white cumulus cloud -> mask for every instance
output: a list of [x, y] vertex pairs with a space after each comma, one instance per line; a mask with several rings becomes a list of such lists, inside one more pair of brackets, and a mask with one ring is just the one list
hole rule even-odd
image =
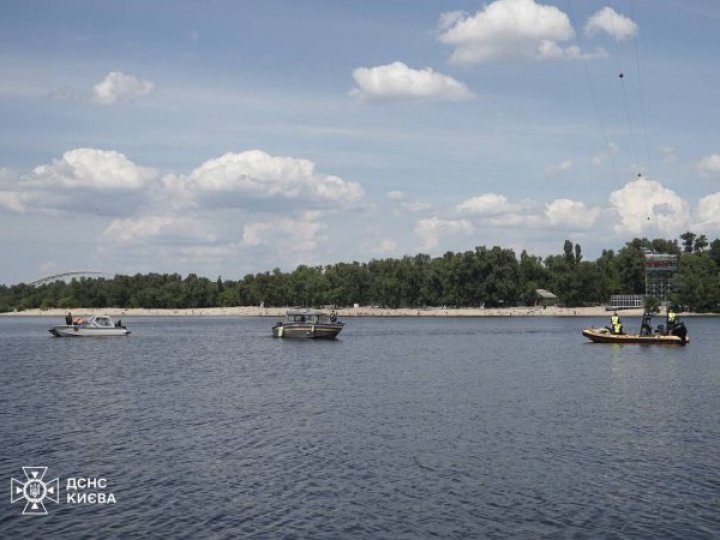
[[[411, 200], [405, 192], [399, 191], [390, 191], [385, 193], [385, 198], [390, 201], [397, 203], [400, 209], [412, 213], [417, 213], [429, 210], [433, 207], [432, 204], [413, 200]], [[394, 213], [398, 214], [400, 213], [397, 209]]]
[[250, 246], [269, 246], [281, 251], [288, 251], [297, 253], [304, 252], [313, 252], [317, 247], [319, 243], [326, 241], [327, 237], [321, 234], [326, 229], [326, 225], [320, 222], [304, 220], [295, 220], [287, 218], [284, 219], [249, 223], [244, 226], [242, 238], [245, 245]]
[[712, 154], [701, 159], [697, 166], [700, 171], [704, 174], [709, 175], [715, 175], [720, 174], [720, 154]]
[[720, 229], [720, 192], [705, 196], [699, 200], [697, 210], [697, 215], [699, 222], [698, 226], [703, 229], [711, 229], [716, 230]]
[[0, 182], [0, 206], [17, 214], [35, 211], [50, 214], [67, 211], [107, 215], [128, 214], [141, 197], [145, 190], [157, 176], [157, 171], [152, 168], [139, 166], [119, 152], [87, 148], [81, 148], [65, 152], [61, 158], [37, 167], [30, 172], [18, 175]]
[[455, 11], [447, 12], [441, 14], [439, 18], [438, 25], [438, 30], [443, 31], [448, 30], [464, 19], [468, 16], [467, 12], [460, 10]]
[[104, 80], [94, 86], [93, 93], [93, 98], [95, 102], [103, 105], [112, 105], [118, 103], [133, 101], [140, 97], [145, 96], [151, 93], [155, 90], [155, 85], [153, 82], [139, 79], [133, 75], [129, 75], [118, 71], [112, 71], [106, 75]]
[[405, 199], [406, 198], [406, 194], [404, 192], [400, 191], [388, 191], [390, 192], [386, 192], [385, 197], [387, 200], [394, 201], [400, 201]]
[[157, 171], [152, 168], [138, 166], [121, 153], [114, 151], [103, 150], [88, 148], [82, 148], [65, 152], [60, 160], [55, 160], [50, 164], [36, 167], [30, 174], [23, 178], [23, 183], [34, 187], [59, 188], [71, 188], [101, 190], [137, 190], [142, 188], [157, 175]]
[[588, 207], [584, 202], [561, 198], [544, 205], [537, 201], [526, 199], [518, 201], [511, 201], [503, 195], [488, 193], [467, 200], [456, 206], [458, 212], [471, 215], [476, 224], [480, 223], [486, 227], [511, 228], [546, 228], [561, 227], [573, 229], [586, 229], [594, 225], [601, 212], [600, 208]]
[[25, 213], [28, 208], [28, 197], [26, 194], [14, 191], [4, 190], [0, 192], [0, 207], [15, 213]]
[[102, 236], [103, 242], [125, 245], [135, 244], [141, 242], [180, 244], [215, 241], [215, 235], [207, 230], [200, 224], [191, 218], [174, 216], [146, 216], [141, 217], [113, 220], [104, 231]]
[[456, 47], [449, 58], [451, 62], [463, 64], [480, 63], [499, 59], [520, 58], [540, 60], [561, 59], [573, 59], [603, 55], [605, 51], [600, 51], [590, 54], [584, 53], [576, 46], [566, 46], [560, 45], [573, 39], [575, 34], [568, 16], [555, 6], [539, 4], [534, 0], [497, 0], [482, 8], [473, 15], [460, 12], [452, 12], [441, 15], [439, 23], [439, 40], [443, 43]]
[[386, 256], [390, 255], [396, 252], [398, 248], [397, 242], [390, 239], [384, 239], [375, 246], [373, 251], [377, 254], [381, 255]]
[[516, 212], [520, 210], [520, 206], [509, 202], [506, 196], [493, 193], [488, 193], [465, 200], [456, 207], [459, 212], [478, 215], [492, 216]]
[[353, 202], [363, 197], [364, 191], [360, 185], [333, 175], [317, 174], [313, 161], [288, 157], [272, 156], [260, 150], [253, 150], [237, 153], [228, 153], [220, 157], [206, 161], [187, 176], [166, 176], [162, 182], [181, 200], [192, 200], [199, 195], [218, 195], [218, 202], [231, 206], [239, 204], [241, 200], [233, 200], [232, 195], [236, 195], [243, 199], [249, 197], [302, 199], [340, 203]]
[[474, 231], [474, 226], [467, 220], [448, 220], [435, 217], [418, 220], [414, 229], [414, 233], [419, 239], [421, 243], [420, 249], [429, 251], [435, 249], [439, 244], [441, 237], [451, 235], [471, 235]]
[[469, 99], [475, 96], [466, 85], [449, 76], [439, 73], [428, 67], [420, 70], [413, 69], [401, 62], [394, 62], [390, 64], [373, 67], [361, 67], [353, 70], [352, 75], [358, 87], [350, 91], [351, 96], [361, 102], [421, 101], [428, 100], [441, 100], [456, 101]]
[[564, 198], [560, 198], [546, 205], [544, 214], [551, 225], [583, 229], [592, 227], [600, 214], [601, 210], [598, 208], [588, 208], [585, 203]]
[[613, 37], [618, 40], [623, 40], [636, 36], [638, 31], [638, 27], [636, 23], [629, 18], [623, 15], [618, 13], [613, 9], [606, 6], [592, 15], [588, 20], [585, 26], [585, 35], [592, 36], [603, 32]]
[[652, 228], [668, 235], [678, 234], [689, 224], [689, 213], [687, 203], [673, 191], [663, 186], [657, 181], [641, 178], [625, 185], [622, 189], [612, 192], [609, 198], [612, 207], [618, 214], [620, 221], [614, 228], [618, 234], [642, 234], [644, 230]]
[[400, 207], [404, 210], [411, 213], [418, 213], [423, 212], [429, 210], [433, 208], [432, 204], [419, 201], [404, 201], [400, 203]]
[[561, 175], [568, 172], [572, 170], [573, 166], [573, 162], [570, 160], [565, 160], [557, 164], [550, 166], [546, 169], [547, 174], [554, 176]]

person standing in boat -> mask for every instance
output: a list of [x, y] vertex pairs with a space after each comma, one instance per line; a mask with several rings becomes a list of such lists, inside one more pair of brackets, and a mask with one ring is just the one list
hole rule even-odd
[[666, 320], [666, 325], [667, 333], [670, 335], [675, 328], [677, 324], [677, 315], [672, 307], [668, 307], [667, 311]]
[[642, 336], [652, 336], [652, 328], [651, 324], [652, 318], [652, 314], [650, 311], [646, 310], [643, 315], [641, 323], [641, 327], [640, 334]]
[[611, 333], [618, 335], [623, 333], [622, 330], [623, 324], [622, 326], [621, 320], [616, 310], [611, 317]]
[[71, 312], [67, 312], [65, 318], [65, 324], [69, 326], [73, 324], [73, 320], [72, 317]]

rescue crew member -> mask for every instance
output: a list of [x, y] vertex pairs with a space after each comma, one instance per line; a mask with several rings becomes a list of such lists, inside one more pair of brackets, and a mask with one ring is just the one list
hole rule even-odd
[[675, 327], [677, 323], [677, 315], [673, 309], [669, 307], [667, 310], [667, 321], [666, 319], [667, 328], [668, 332], [671, 332]]
[[652, 316], [651, 312], [646, 310], [643, 315], [641, 324], [641, 328], [640, 335], [644, 336], [648, 336], [652, 335], [652, 329], [651, 324]]
[[611, 317], [611, 330], [613, 334], [622, 334], [622, 324], [619, 316], [616, 310]]

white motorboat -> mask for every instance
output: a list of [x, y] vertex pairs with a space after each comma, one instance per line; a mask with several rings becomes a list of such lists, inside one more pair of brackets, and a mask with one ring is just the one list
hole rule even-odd
[[91, 317], [77, 318], [71, 320], [73, 324], [56, 326], [48, 330], [54, 337], [98, 337], [125, 336], [131, 333], [126, 327], [122, 325], [120, 321], [114, 322], [109, 316], [103, 315], [89, 316]]

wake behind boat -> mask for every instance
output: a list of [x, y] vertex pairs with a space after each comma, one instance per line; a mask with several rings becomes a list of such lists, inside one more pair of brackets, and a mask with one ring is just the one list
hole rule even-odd
[[332, 311], [329, 315], [323, 311], [294, 309], [287, 312], [287, 322], [278, 321], [272, 328], [272, 333], [273, 337], [289, 338], [316, 338], [335, 339], [345, 324], [341, 321], [340, 322]]
[[125, 336], [130, 334], [129, 330], [122, 326], [120, 321], [114, 322], [109, 316], [103, 315], [97, 315], [84, 318], [77, 317], [71, 320], [71, 324], [59, 325], [48, 330], [54, 337], [98, 337]]

